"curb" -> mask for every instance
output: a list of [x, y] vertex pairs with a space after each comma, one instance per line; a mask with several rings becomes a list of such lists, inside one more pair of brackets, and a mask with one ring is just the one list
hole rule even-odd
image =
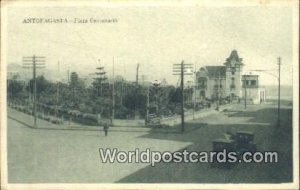
[[[32, 129], [54, 130], [62, 130], [83, 131], [104, 131], [102, 126], [97, 129], [98, 128], [90, 128], [90, 126], [79, 127], [75, 127], [67, 126], [69, 127], [64, 126], [44, 127], [35, 127], [17, 118], [7, 114], [7, 117], [20, 123]], [[159, 129], [151, 128], [145, 126], [147, 125], [143, 125], [139, 127], [135, 126], [131, 127], [126, 127], [124, 130], [124, 126], [116, 126], [116, 125], [112, 127], [111, 126], [109, 131], [130, 132], [141, 132], [162, 133], [178, 133], [178, 131], [171, 130], [169, 131], [163, 128]], [[222, 112], [223, 110], [233, 108], [231, 107], [233, 106], [229, 105], [228, 106], [220, 107], [220, 108], [219, 112], [213, 109], [205, 111], [207, 112], [197, 113], [200, 114], [194, 118], [197, 119], [205, 117]], [[180, 118], [172, 118], [170, 122], [166, 124], [167, 120], [161, 122], [162, 125], [167, 125], [170, 127], [174, 129], [174, 126], [178, 125], [181, 123], [176, 120], [180, 120]], [[186, 119], [186, 121], [191, 121], [194, 119]], [[190, 117], [193, 115], [188, 115], [185, 117]], [[120, 128], [121, 129], [116, 129], [116, 128]]]

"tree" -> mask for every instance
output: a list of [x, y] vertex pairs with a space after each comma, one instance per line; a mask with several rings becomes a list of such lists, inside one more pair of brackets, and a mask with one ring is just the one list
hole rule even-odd
[[72, 72], [70, 78], [70, 82], [69, 87], [73, 90], [80, 90], [85, 88], [85, 85], [82, 79], [81, 80], [79, 76], [76, 72]]
[[8, 84], [7, 89], [8, 98], [17, 98], [23, 95], [24, 95], [24, 90], [23, 92], [24, 85], [21, 81], [13, 80], [8, 80]]
[[[39, 97], [39, 94], [43, 92], [48, 88], [49, 88], [49, 84], [50, 84], [45, 78], [43, 75], [39, 75], [41, 76], [36, 77], [37, 97]], [[27, 88], [28, 91], [32, 93], [33, 93], [33, 90], [34, 82], [32, 78], [29, 82], [29, 84]]]
[[131, 90], [126, 93], [123, 99], [123, 103], [126, 108], [130, 110], [139, 112], [141, 116], [145, 116], [146, 104], [147, 100], [146, 89], [144, 89], [140, 86], [136, 87], [139, 89], [135, 90]]
[[[101, 96], [103, 96], [105, 93], [105, 89], [107, 89], [107, 85], [105, 85], [107, 79], [106, 74], [105, 70], [104, 72], [104, 67], [98, 67], [96, 72], [96, 77], [94, 79], [93, 84], [92, 82], [94, 94], [96, 97]], [[104, 85], [106, 86], [103, 86]]]
[[79, 105], [86, 101], [87, 95], [87, 90], [84, 83], [80, 78], [76, 72], [72, 72], [70, 76], [70, 78], [69, 91], [66, 92], [65, 97], [67, 99], [65, 99], [68, 103], [68, 107], [71, 108], [75, 109], [79, 109]]
[[102, 115], [100, 116], [103, 117], [109, 117], [111, 116], [112, 104], [112, 89], [110, 85], [107, 81], [106, 73], [104, 69], [104, 67], [97, 67], [96, 69], [94, 81], [92, 82], [92, 86], [91, 90], [89, 94], [89, 100], [90, 100], [88, 104], [92, 107], [93, 113]]
[[74, 87], [78, 86], [79, 78], [77, 73], [76, 72], [72, 72], [70, 76], [70, 87], [76, 88]]

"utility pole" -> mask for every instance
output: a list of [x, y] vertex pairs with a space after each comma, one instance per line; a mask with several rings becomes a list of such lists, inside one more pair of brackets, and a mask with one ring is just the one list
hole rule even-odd
[[113, 58], [113, 76], [112, 91], [112, 120], [111, 122], [113, 126], [115, 114], [115, 82], [114, 67], [114, 56]]
[[247, 90], [246, 92], [247, 81], [245, 77], [244, 82], [244, 91], [245, 95], [244, 99], [245, 97], [244, 104], [244, 109], [248, 108], [247, 107]]
[[37, 94], [36, 96], [37, 92], [36, 73], [36, 69], [39, 68], [44, 68], [45, 66], [45, 57], [43, 57], [32, 55], [34, 56], [27, 57], [23, 57], [23, 68], [33, 68], [33, 106], [34, 124], [35, 129], [37, 126]]
[[220, 84], [221, 83], [220, 79], [221, 81], [220, 76], [220, 72], [219, 70], [218, 75], [217, 90], [217, 110], [219, 111], [220, 96]]
[[135, 112], [135, 117], [137, 117], [137, 101], [138, 87], [138, 79], [139, 67], [139, 63], [137, 64], [136, 73], [136, 78], [135, 93], [135, 98], [134, 107], [135, 109], [134, 108]]
[[[60, 80], [59, 82], [60, 78], [60, 75], [58, 78], [57, 87], [56, 102], [55, 116], [57, 117], [58, 111], [59, 96], [59, 84]], [[58, 62], [58, 74], [60, 74], [60, 62]]]
[[124, 91], [123, 93], [124, 89], [124, 79], [123, 77], [121, 81], [121, 85], [120, 98], [120, 104], [123, 105], [123, 95]]
[[70, 77], [69, 70], [67, 70], [67, 81], [69, 85], [70, 83]]
[[181, 65], [181, 99], [182, 97], [181, 104], [181, 129], [183, 133], [184, 131], [184, 63], [182, 60]]
[[147, 98], [146, 113], [146, 124], [148, 124], [149, 120], [149, 116], [150, 102], [150, 84], [148, 84], [147, 91]]
[[277, 116], [277, 125], [279, 128], [280, 124], [280, 105], [281, 107], [280, 103], [281, 97], [280, 98], [281, 86], [281, 57], [278, 57], [278, 76], [271, 73], [266, 72], [269, 70], [254, 70], [252, 71], [265, 72], [267, 74], [268, 74], [278, 79], [278, 108], [277, 113], [278, 111]]
[[280, 76], [281, 72], [281, 57], [278, 57], [278, 119], [277, 124], [279, 128], [280, 126], [280, 80], [281, 74]]
[[196, 73], [197, 75], [196, 70], [196, 64], [194, 64], [195, 71], [194, 72], [194, 78], [193, 93], [193, 120], [195, 120], [195, 115], [196, 101], [196, 84], [197, 78]]
[[159, 90], [161, 83], [156, 80], [155, 81], [157, 82], [153, 83], [155, 95], [154, 96], [155, 100], [156, 114], [158, 117], [159, 113], [159, 105], [158, 96], [158, 92], [160, 89]]
[[33, 106], [34, 122], [34, 127], [38, 126], [37, 125], [37, 120], [36, 107], [37, 95], [36, 97], [37, 90], [36, 75], [36, 59], [34, 55], [33, 58], [33, 81], [34, 85], [33, 90]]
[[145, 123], [147, 126], [149, 122], [149, 118], [150, 106], [150, 87], [151, 83], [150, 82], [146, 82], [147, 86], [147, 95], [146, 110], [146, 116]]
[[180, 75], [181, 79], [181, 131], [184, 132], [184, 100], [184, 75], [193, 75], [193, 73], [187, 73], [186, 70], [188, 69], [192, 69], [192, 64], [184, 64], [184, 61], [182, 61], [181, 64], [173, 64], [173, 75]]
[[138, 77], [139, 67], [139, 63], [137, 64], [136, 73], [136, 87], [138, 84]]

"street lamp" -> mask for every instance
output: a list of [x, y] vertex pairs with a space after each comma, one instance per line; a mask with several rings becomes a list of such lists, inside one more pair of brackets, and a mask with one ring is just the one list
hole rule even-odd
[[251, 71], [263, 72], [272, 76], [278, 79], [278, 108], [277, 112], [278, 110], [277, 125], [279, 128], [280, 124], [280, 80], [281, 74], [280, 76], [281, 72], [280, 74], [281, 68], [281, 57], [278, 57], [278, 76], [268, 72], [269, 71], [271, 70], [253, 70]]

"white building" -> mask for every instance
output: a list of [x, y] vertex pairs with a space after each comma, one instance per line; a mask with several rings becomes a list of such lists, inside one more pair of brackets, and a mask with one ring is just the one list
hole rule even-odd
[[229, 97], [232, 99], [234, 99], [241, 96], [241, 76], [242, 68], [244, 64], [242, 62], [242, 58], [239, 58], [237, 51], [233, 50], [230, 55], [226, 60], [225, 64], [218, 66], [205, 66], [200, 68], [196, 75], [196, 88], [195, 97], [197, 102], [202, 100], [206, 98], [211, 99], [217, 99], [218, 97], [222, 98]]
[[248, 103], [259, 104], [266, 101], [266, 91], [264, 87], [260, 87], [259, 84], [259, 79], [258, 81], [259, 76], [257, 75], [242, 75], [242, 88], [243, 86], [242, 95], [242, 99], [245, 100], [245, 97]]

